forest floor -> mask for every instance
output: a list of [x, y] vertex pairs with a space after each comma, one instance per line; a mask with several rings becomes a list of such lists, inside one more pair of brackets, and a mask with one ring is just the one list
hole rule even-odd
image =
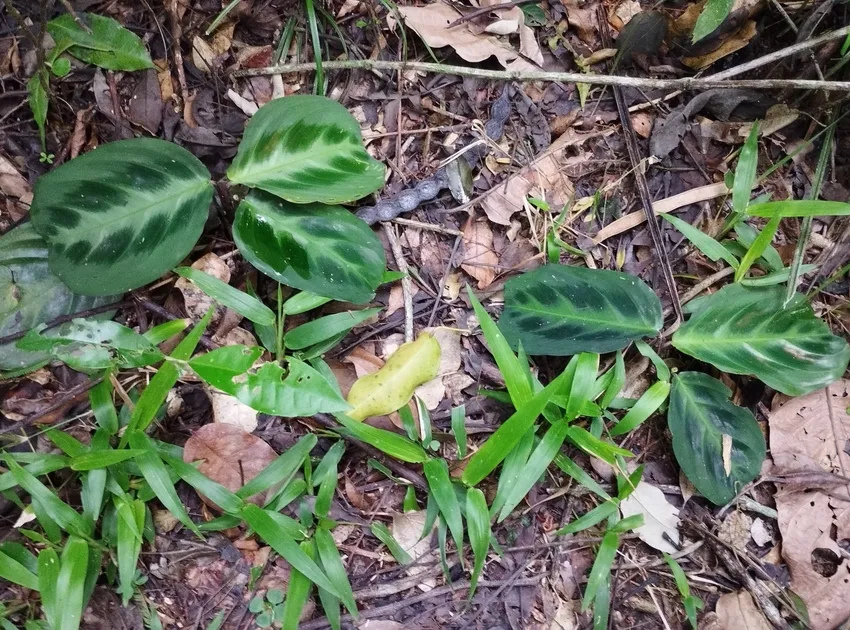
[[[440, 375], [418, 391], [449, 465], [460, 460], [452, 434], [452, 409], [462, 404], [472, 451], [510, 414], [510, 407], [480, 391], [505, 388], [505, 380], [487, 349], [465, 289], [468, 284], [495, 318], [502, 309], [505, 281], [549, 261], [623, 271], [642, 278], [662, 298], [666, 333], [651, 344], [674, 373], [697, 363], [669, 345], [681, 306], [730, 282], [735, 269], [706, 255], [667, 221], [659, 221], [657, 236], [649, 229], [634, 173], [642, 171], [652, 200], [707, 235], [718, 235], [731, 207], [727, 182], [754, 121], [761, 120], [757, 173], [782, 164], [758, 182], [753, 194], [801, 200], [810, 195], [821, 145], [814, 138], [833, 117], [838, 118], [821, 200], [850, 200], [850, 123], [846, 118], [847, 92], [795, 88], [781, 80], [848, 79], [840, 37], [779, 59], [770, 54], [848, 24], [846, 3], [736, 0], [723, 26], [695, 45], [688, 40], [702, 3], [655, 6], [635, 0], [543, 0], [473, 11], [467, 2], [316, 0], [323, 61], [362, 60], [360, 68], [324, 68], [325, 94], [343, 104], [359, 122], [368, 151], [389, 168], [383, 200], [432, 175], [442, 161], [474, 140], [506, 85], [512, 107], [503, 132], [473, 170], [472, 200], [461, 204], [446, 192], [377, 228], [391, 269], [409, 272], [410, 282], [382, 285], [371, 305], [382, 309], [324, 355], [345, 392], [358, 377], [374, 372], [405, 339], [405, 328], [443, 330]], [[27, 82], [44, 56], [33, 44], [47, 20], [67, 11], [66, 1], [6, 1], [0, 26], [0, 234], [26, 221], [35, 179], [99, 145], [138, 136], [154, 136], [183, 145], [210, 169], [217, 188], [204, 236], [186, 261], [242, 289], [249, 280], [269, 305], [278, 287], [240, 257], [230, 228], [236, 204], [224, 176], [252, 113], [275, 97], [314, 93], [315, 66], [306, 3], [298, 0], [244, 0], [210, 34], [205, 31], [227, 3], [219, 0], [69, 0], [75, 11], [110, 16], [143, 39], [156, 68], [120, 73], [75, 62], [69, 75], [51, 79], [45, 156], [27, 99]], [[699, 496], [678, 468], [664, 414], [655, 415], [617, 443], [635, 454], [651, 491], [646, 514], [665, 522], [648, 535], [625, 534], [612, 567], [610, 628], [689, 628], [680, 593], [660, 550], [673, 550], [693, 593], [704, 602], [699, 628], [800, 628], [807, 613], [813, 628], [835, 628], [850, 615], [850, 506], [845, 488], [815, 477], [793, 480], [783, 477], [788, 461], [808, 458], [816, 469], [848, 477], [850, 418], [843, 409], [827, 415], [823, 393], [793, 403], [756, 379], [716, 372], [738, 404], [752, 411], [768, 441], [763, 473], [728, 505], [716, 506]], [[407, 485], [422, 478], [416, 464], [391, 464], [354, 442], [344, 454], [330, 516], [340, 524], [333, 532], [360, 610], [359, 629], [427, 628], [589, 629], [594, 620], [580, 605], [599, 539], [594, 529], [563, 537], [554, 532], [597, 506], [597, 497], [553, 467], [494, 533], [502, 553], [490, 553], [477, 592], [467, 601], [466, 572], [450, 544], [448, 581], [435, 552], [413, 566], [400, 565], [371, 531], [373, 521], [388, 524], [398, 540], [415, 536], [424, 512], [404, 512]], [[82, 628], [206, 628], [221, 610], [225, 629], [255, 627], [251, 599], [289, 584], [290, 566], [239, 526], [198, 539], [153, 500], [154, 540], [141, 548], [139, 593], [126, 608], [105, 579], [100, 580], [83, 615]], [[55, 363], [0, 384], [0, 434], [10, 448], [53, 449], [40, 426], [61, 427], [85, 443], [93, 427], [84, 375]], [[843, 216], [815, 218], [804, 261], [818, 266], [802, 279], [816, 312], [838, 336], [849, 337], [847, 270], [850, 225]], [[141, 333], [170, 319], [200, 319], [211, 301], [172, 275], [126, 295], [114, 318]], [[202, 384], [190, 377], [179, 379], [153, 435], [178, 447], [218, 417]], [[285, 419], [256, 413], [244, 427], [281, 454], [306, 433], [317, 433], [322, 454], [335, 442], [330, 431], [311, 418]], [[777, 80], [776, 86], [679, 89], [676, 79], [710, 76], [765, 57], [771, 62], [720, 80]], [[232, 343], [257, 343], [250, 322], [219, 313], [201, 343], [208, 349]], [[638, 399], [657, 378], [652, 360], [632, 347], [625, 352], [625, 398]], [[612, 86], [523, 78], [541, 71], [654, 78], [661, 82]], [[20, 587], [0, 581], [0, 597], [15, 624], [38, 615], [36, 600]], [[0, 540], [38, 545], [18, 531], [28, 521], [15, 502], [0, 498]], [[772, 243], [785, 265], [791, 262], [800, 233], [800, 219], [785, 219]], [[613, 468], [571, 446], [573, 460], [607, 490], [616, 483]], [[217, 516], [190, 486], [180, 483], [177, 493], [198, 523]], [[435, 60], [470, 69], [464, 76], [374, 63]], [[533, 367], [544, 384], [560, 372], [564, 359], [536, 356]], [[301, 629], [329, 627], [317, 599], [305, 606]], [[125, 392], [145, 383], [152, 370], [121, 370], [116, 379]], [[404, 432], [397, 413], [369, 421], [382, 428]], [[78, 490], [58, 473], [51, 482], [73, 503]], [[287, 318], [287, 329], [307, 322], [317, 311]], [[623, 126], [614, 92], [629, 110], [630, 124]], [[265, 70], [276, 62], [313, 68]], [[625, 38], [626, 23], [647, 18]], [[847, 396], [848, 381], [831, 385]], [[447, 30], [446, 20], [470, 18]], [[346, 309], [335, 302], [321, 313]]]

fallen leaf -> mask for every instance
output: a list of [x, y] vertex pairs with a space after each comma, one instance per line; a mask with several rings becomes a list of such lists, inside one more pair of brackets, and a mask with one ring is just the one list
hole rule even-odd
[[753, 522], [750, 531], [751, 536], [756, 545], [763, 547], [773, 542], [773, 535], [767, 527], [764, 521], [760, 518], [756, 518]]
[[31, 202], [33, 197], [31, 188], [28, 182], [8, 159], [0, 155], [0, 193], [10, 197], [20, 199], [23, 203], [28, 204]]
[[[387, 307], [383, 315], [383, 319], [387, 319], [391, 315], [403, 307], [404, 302], [402, 285], [399, 282], [391, 286]], [[411, 297], [414, 298], [419, 293], [419, 289], [417, 285], [412, 283]]]
[[[184, 447], [183, 460], [188, 463], [200, 462], [198, 468], [204, 475], [233, 492], [238, 490], [262, 471], [277, 457], [277, 453], [265, 441], [231, 424], [210, 423], [203, 426], [190, 436]], [[266, 493], [251, 496], [248, 500], [259, 505], [263, 503]], [[206, 503], [216, 508], [209, 500], [202, 496]]]
[[725, 40], [715, 49], [705, 54], [692, 57], [686, 57], [681, 60], [683, 64], [695, 70], [702, 69], [709, 66], [720, 59], [733, 53], [747, 46], [752, 38], [757, 34], [757, 27], [756, 22], [752, 20], [748, 20], [739, 30]]
[[[778, 517], [777, 521], [783, 542], [782, 553], [791, 573], [791, 589], [801, 597], [808, 607], [812, 629], [833, 628], [850, 616], [850, 598], [846, 597], [850, 575], [850, 563], [835, 540], [850, 539], [850, 503], [847, 499], [847, 487], [836, 487], [829, 490], [807, 490], [797, 486], [778, 483], [780, 489], [775, 496]], [[840, 380], [826, 388], [801, 397], [791, 399], [774, 408], [769, 417], [770, 450], [774, 464], [774, 471], [793, 472], [827, 472], [850, 478], [850, 457], [844, 448], [850, 438], [850, 416], [847, 409], [850, 392], [850, 380]], [[824, 566], [815, 560], [829, 555], [836, 560], [832, 566]]]
[[745, 589], [735, 592], [725, 594], [718, 599], [716, 606], [716, 610], [719, 626], [723, 630], [772, 630], [772, 625], [768, 623], [764, 616], [755, 604], [750, 594]]
[[127, 116], [130, 121], [142, 127], [149, 132], [156, 135], [163, 118], [163, 101], [157, 73], [153, 68], [145, 71], [136, 86], [130, 101]]
[[258, 412], [244, 404], [235, 397], [210, 387], [204, 387], [211, 402], [214, 422], [233, 425], [238, 427], [249, 433], [254, 431], [257, 427]]
[[684, 473], [680, 468], [679, 475], [679, 485], [682, 493], [683, 501], [683, 506], [695, 495], [696, 489]]
[[496, 267], [499, 261], [497, 256], [493, 249], [493, 233], [486, 220], [476, 220], [474, 210], [463, 228], [463, 237], [464, 255], [461, 266], [464, 271], [477, 280], [479, 289], [485, 289], [492, 283], [496, 275]]
[[635, 0], [624, 0], [615, 7], [609, 14], [609, 22], [618, 30], [622, 29], [630, 20], [642, 10], [640, 4]]
[[664, 538], [664, 533], [675, 543], [679, 543], [679, 510], [667, 501], [666, 497], [659, 488], [642, 480], [636, 487], [633, 493], [619, 504], [624, 518], [636, 514], [644, 514], [644, 525], [634, 530], [642, 541], [661, 552], [675, 553], [678, 549]]
[[645, 112], [638, 112], [631, 115], [632, 124], [636, 133], [643, 138], [649, 138], [651, 134], [653, 123], [653, 119], [651, 115]]
[[354, 408], [346, 413], [355, 420], [362, 420], [368, 417], [388, 414], [399, 409], [410, 400], [416, 387], [434, 378], [438, 372], [440, 361], [440, 345], [432, 335], [423, 332], [416, 341], [402, 345], [376, 373], [360, 378], [352, 387], [348, 397], [348, 403]]
[[401, 623], [389, 620], [368, 620], [358, 626], [360, 630], [405, 630], [406, 626]]
[[718, 538], [740, 551], [745, 551], [750, 538], [750, 531], [754, 520], [744, 512], [736, 510], [727, 515], [721, 524], [718, 530]]
[[[494, 55], [502, 66], [511, 70], [539, 70], [540, 68], [520, 57], [516, 50], [492, 36], [483, 34], [477, 35], [470, 30], [466, 23], [449, 29], [448, 25], [462, 16], [447, 4], [438, 1], [422, 7], [411, 7], [399, 6], [398, 11], [404, 19], [405, 26], [413, 30], [432, 48], [441, 48], [449, 45], [464, 60], [472, 62], [481, 62]], [[388, 21], [392, 29], [395, 21], [390, 15]]]
[[[415, 511], [393, 514], [392, 534], [403, 550], [415, 561], [429, 553], [434, 531], [433, 526], [427, 534], [423, 536], [426, 519], [426, 510]], [[414, 575], [427, 571], [429, 567], [427, 563], [421, 563], [408, 569], [409, 574]]]
[[343, 362], [350, 363], [355, 369], [356, 378], [360, 378], [375, 373], [386, 363], [380, 358], [360, 345], [355, 348], [347, 355], [343, 358]]
[[194, 36], [192, 48], [192, 60], [195, 66], [203, 72], [208, 74], [212, 73], [220, 68], [226, 55], [231, 47], [235, 23], [230, 23], [218, 28], [209, 42], [198, 35]]
[[[750, 134], [754, 122], [726, 122], [697, 117], [702, 137], [730, 144], [742, 144]], [[800, 112], [783, 104], [778, 104], [769, 108], [759, 127], [759, 137], [767, 137], [795, 122], [800, 116]]]
[[[182, 293], [187, 314], [196, 322], [200, 320], [214, 303], [213, 299], [203, 292], [193, 282], [180, 276], [174, 286]], [[210, 252], [206, 254], [192, 264], [192, 268], [202, 271], [228, 284], [232, 275], [228, 265], [214, 253]], [[217, 316], [220, 316], [224, 309], [219, 309]]]
[[170, 102], [174, 93], [174, 88], [167, 59], [153, 60], [156, 68], [158, 82], [160, 87], [161, 98], [164, 103]]

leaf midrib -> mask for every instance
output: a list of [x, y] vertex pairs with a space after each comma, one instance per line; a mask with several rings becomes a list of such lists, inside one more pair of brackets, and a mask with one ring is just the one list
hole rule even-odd
[[[124, 222], [138, 215], [147, 213], [150, 209], [168, 202], [178, 197], [194, 192], [199, 192], [212, 183], [208, 180], [198, 181], [198, 186], [189, 187], [179, 192], [168, 196], [164, 198], [160, 198], [135, 210], [126, 213], [109, 221], [101, 222], [97, 223], [96, 227], [82, 230], [78, 229], [73, 229], [62, 232], [60, 234], [73, 236], [79, 240], [84, 236], [101, 232], [110, 226], [117, 223]], [[91, 212], [86, 212], [84, 216], [90, 216]]]
[[[570, 313], [557, 312], [544, 309], [536, 309], [521, 305], [517, 305], [513, 307], [519, 311], [526, 311], [530, 313], [547, 315], [561, 319], [573, 321], [584, 322], [608, 326], [612, 326], [612, 322], [609, 320], [598, 319], [591, 317], [582, 318], [576, 317], [569, 317]], [[650, 325], [642, 326], [644, 327], [628, 324], [624, 324], [620, 321], [614, 321], [613, 326], [622, 330], [625, 332], [631, 330], [643, 332], [656, 332], [655, 328]]]
[[[274, 166], [258, 170], [250, 169], [250, 179], [243, 179], [239, 177], [240, 174], [249, 172], [249, 169], [244, 167], [236, 170], [235, 177], [231, 174], [228, 175], [229, 179], [235, 183], [259, 182], [264, 177], [271, 173], [282, 170], [289, 170], [292, 166], [301, 162], [309, 162], [332, 156], [347, 146], [343, 144], [337, 145], [325, 145], [326, 151], [314, 151], [288, 152], [289, 155], [296, 156], [309, 156], [306, 160], [298, 157], [281, 163], [279, 162]], [[359, 145], [347, 143], [349, 148], [358, 149]], [[266, 162], [272, 161], [270, 157]]]

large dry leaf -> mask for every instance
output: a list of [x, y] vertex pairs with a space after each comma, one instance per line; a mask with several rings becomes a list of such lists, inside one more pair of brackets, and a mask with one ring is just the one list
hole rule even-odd
[[[261, 472], [277, 457], [277, 453], [263, 440], [234, 425], [215, 423], [204, 425], [189, 438], [184, 447], [183, 460], [190, 463], [199, 462], [198, 469], [210, 479], [235, 492]], [[261, 505], [266, 493], [261, 493], [247, 500]]]
[[[447, 4], [439, 1], [423, 7], [409, 7], [399, 6], [398, 11], [403, 17], [406, 26], [414, 31], [431, 47], [438, 48], [449, 46], [464, 60], [472, 62], [481, 62], [495, 55], [501, 65], [511, 70], [539, 70], [540, 68], [520, 57], [517, 51], [493, 36], [483, 33], [476, 36], [465, 23], [449, 29], [449, 25], [462, 16]], [[542, 62], [542, 53], [539, 60]]]
[[[429, 553], [431, 540], [434, 532], [433, 528], [423, 537], [424, 529], [427, 519], [425, 510], [393, 514], [392, 535], [402, 548], [414, 561]], [[411, 573], [419, 573], [428, 569], [428, 564], [423, 564]]]
[[464, 257], [461, 266], [464, 271], [477, 280], [479, 289], [485, 289], [492, 283], [496, 275], [496, 267], [499, 261], [498, 257], [493, 249], [493, 233], [486, 220], [476, 220], [474, 211], [466, 223], [463, 230], [463, 237]]
[[668, 502], [662, 491], [657, 487], [642, 480], [636, 487], [633, 493], [622, 502], [620, 506], [624, 518], [632, 515], [643, 514], [644, 518], [644, 525], [634, 530], [645, 543], [658, 550], [669, 553], [675, 553], [678, 549], [665, 539], [665, 534], [678, 544], [679, 538], [678, 526], [679, 522], [679, 510]]
[[422, 400], [428, 410], [436, 409], [445, 396], [447, 387], [446, 380], [457, 374], [461, 366], [461, 356], [460, 333], [452, 329], [442, 327], [426, 329], [422, 331], [432, 335], [440, 345], [440, 361], [436, 376], [432, 379], [415, 389], [416, 396]]
[[717, 619], [721, 630], [772, 630], [772, 628], [754, 602], [750, 594], [744, 590], [728, 593], [721, 596], [716, 605]]
[[[782, 552], [791, 572], [791, 587], [807, 604], [812, 628], [816, 630], [834, 628], [850, 616], [850, 564], [835, 541], [850, 539], [850, 503], [845, 485], [826, 490], [781, 486], [776, 496], [779, 529], [782, 535]], [[850, 380], [840, 380], [824, 389], [788, 401], [773, 410], [769, 419], [771, 452], [774, 464], [774, 474], [801, 472], [831, 473], [850, 478], [850, 457], [846, 450], [850, 433], [850, 416], [847, 409], [850, 398]]]

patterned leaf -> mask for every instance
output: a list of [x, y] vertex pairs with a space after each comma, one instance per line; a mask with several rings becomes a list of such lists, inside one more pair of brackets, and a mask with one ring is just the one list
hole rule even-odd
[[55, 42], [58, 50], [64, 50], [82, 61], [110, 70], [119, 70], [126, 71], [139, 70], [153, 67], [153, 63], [141, 39], [112, 18], [86, 13], [78, 13], [77, 17], [89, 27], [89, 33], [75, 21], [74, 16], [66, 13], [49, 22], [46, 27]]
[[261, 108], [249, 122], [237, 154], [227, 174], [232, 182], [262, 189], [294, 203], [321, 202], [331, 204], [356, 200], [379, 189], [384, 184], [384, 166], [369, 155], [363, 148], [359, 124], [342, 105], [326, 97], [302, 95], [295, 95], [271, 101]]
[[[49, 269], [47, 261], [48, 253], [44, 242], [29, 223], [12, 230], [0, 238], [0, 337], [21, 332], [66, 315], [117, 301], [121, 296], [89, 297], [75, 294]], [[49, 352], [28, 352], [17, 348], [15, 343], [0, 345], [0, 370], [21, 372], [45, 362], [49, 359]]]
[[213, 190], [207, 170], [200, 161], [183, 148], [161, 140], [144, 138], [110, 143], [71, 161], [40, 178], [36, 183], [31, 212], [34, 228], [47, 240], [50, 267], [72, 290], [87, 295], [109, 295], [140, 287], [158, 278], [186, 256], [199, 238], [206, 220]]
[[732, 284], [701, 300], [692, 316], [673, 336], [672, 344], [681, 351], [713, 365], [723, 371], [736, 374], [752, 374], [771, 387], [788, 395], [797, 396], [822, 388], [841, 377], [850, 360], [850, 346], [842, 339], [832, 334], [826, 324], [816, 317], [804, 296], [798, 294], [783, 308], [784, 288], [780, 286], [750, 287]]
[[717, 505], [723, 505], [729, 501], [760, 472], [766, 449], [764, 437], [752, 413], [729, 402], [731, 391], [719, 380], [698, 372], [684, 372], [674, 377], [668, 414], [668, 425], [672, 435], [673, 449], [680, 466], [687, 477], [704, 496]]
[[380, 283], [386, 262], [383, 247], [368, 225], [343, 208], [318, 204], [294, 205], [262, 192], [254, 192], [239, 204], [233, 228], [234, 239], [244, 257], [261, 271], [287, 285], [339, 300], [357, 303], [369, 302]]
[[657, 334], [663, 324], [660, 301], [650, 288], [636, 277], [623, 273], [572, 266], [546, 265], [508, 281], [505, 286], [505, 309], [499, 323], [506, 338], [516, 347], [521, 339], [523, 348], [531, 355], [563, 356], [586, 352], [603, 353], [621, 349], [634, 340]]

